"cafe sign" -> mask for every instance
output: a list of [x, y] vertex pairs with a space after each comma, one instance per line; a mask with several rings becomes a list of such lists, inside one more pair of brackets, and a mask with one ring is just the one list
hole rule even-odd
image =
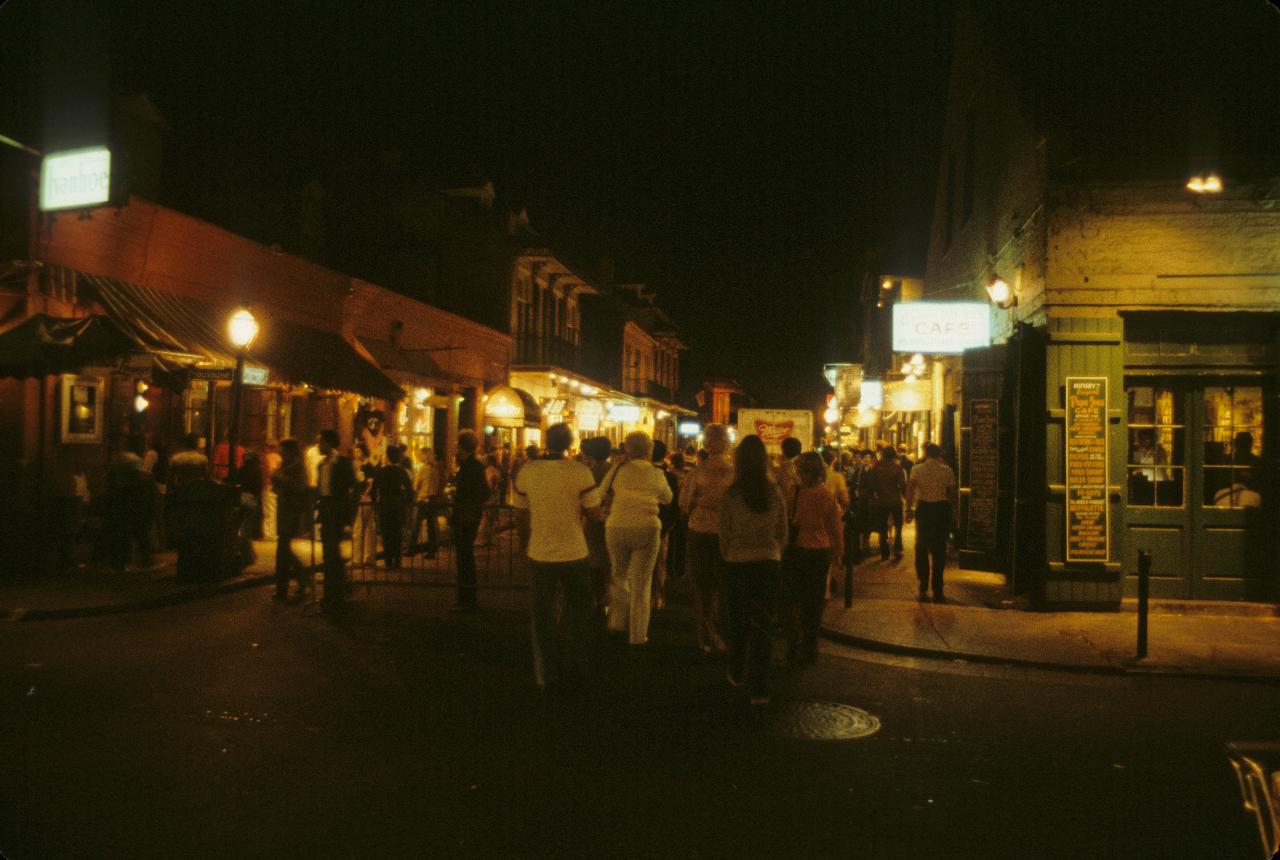
[[1066, 562], [1105, 563], [1109, 560], [1109, 529], [1108, 488], [1109, 458], [1107, 434], [1108, 381], [1106, 377], [1067, 377], [1066, 384], [1065, 433], [1066, 437]]
[[40, 184], [39, 207], [42, 212], [86, 208], [105, 204], [110, 200], [111, 151], [102, 146], [46, 154], [42, 159]]
[[893, 351], [903, 353], [942, 354], [959, 354], [970, 348], [983, 347], [990, 345], [990, 308], [984, 302], [907, 302], [893, 305]]

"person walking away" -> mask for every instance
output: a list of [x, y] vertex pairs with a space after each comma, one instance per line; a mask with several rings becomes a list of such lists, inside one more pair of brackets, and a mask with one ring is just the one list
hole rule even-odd
[[875, 468], [876, 462], [875, 453], [869, 449], [864, 449], [861, 453], [857, 484], [857, 494], [855, 515], [858, 535], [858, 561], [864, 559], [871, 554], [870, 536], [875, 529], [875, 508], [874, 504], [875, 486]]
[[934, 603], [945, 603], [944, 572], [947, 553], [947, 541], [952, 525], [958, 518], [958, 494], [956, 478], [953, 471], [944, 461], [941, 446], [928, 442], [924, 447], [925, 459], [913, 468], [906, 487], [907, 523], [916, 520], [915, 566], [919, 587], [919, 601], [925, 601], [931, 583]]
[[727, 600], [724, 565], [720, 550], [719, 534], [720, 507], [725, 493], [734, 480], [734, 468], [727, 456], [729, 448], [728, 429], [724, 424], [707, 424], [704, 433], [704, 441], [707, 458], [693, 470], [681, 489], [680, 508], [688, 518], [686, 545], [686, 571], [693, 591], [698, 645], [703, 653], [723, 654], [728, 651], [724, 636], [727, 631]]
[[414, 496], [414, 489], [409, 474], [401, 464], [402, 450], [397, 444], [387, 448], [386, 462], [375, 471], [372, 487], [372, 500], [376, 510], [381, 533], [385, 568], [389, 570], [398, 570], [402, 568], [403, 536], [403, 525], [407, 511]]
[[199, 449], [199, 437], [193, 433], [184, 435], [179, 443], [179, 449], [172, 456], [169, 461], [168, 477], [170, 490], [193, 481], [209, 477], [209, 460]]
[[892, 547], [893, 561], [900, 561], [903, 555], [902, 529], [903, 521], [903, 496], [906, 486], [906, 478], [901, 466], [897, 461], [897, 454], [892, 446], [884, 446], [880, 452], [880, 457], [872, 474], [872, 484], [874, 521], [879, 534], [880, 559], [887, 562], [890, 558], [890, 544], [888, 538], [888, 526], [892, 523], [894, 535]]
[[302, 598], [310, 587], [310, 575], [293, 551], [292, 541], [304, 521], [309, 522], [308, 509], [309, 495], [301, 449], [296, 439], [288, 438], [278, 444], [280, 464], [271, 474], [270, 494], [276, 499], [273, 529], [277, 541], [275, 563], [275, 600], [285, 600], [288, 595], [289, 579], [297, 578], [297, 597]]
[[107, 473], [105, 532], [108, 562], [117, 571], [122, 573], [133, 560], [135, 548], [138, 562], [142, 567], [150, 567], [152, 549], [150, 539], [154, 483], [150, 473], [143, 469], [145, 440], [141, 434], [129, 434], [125, 449], [116, 454], [109, 465]]
[[782, 456], [774, 472], [774, 476], [788, 504], [794, 495], [793, 491], [799, 484], [799, 478], [796, 468], [796, 460], [802, 451], [802, 445], [799, 439], [789, 436], [781, 441], [781, 452]]
[[478, 438], [473, 431], [465, 430], [459, 433], [457, 443], [459, 467], [456, 477], [453, 511], [450, 524], [455, 546], [457, 566], [457, 597], [454, 606], [455, 611], [474, 612], [477, 608], [477, 577], [475, 557], [475, 543], [490, 490], [485, 474], [485, 467], [476, 456]]
[[[587, 673], [587, 652], [592, 600], [587, 545], [583, 530], [583, 520], [600, 519], [601, 493], [588, 466], [565, 457], [573, 441], [572, 431], [565, 423], [549, 426], [546, 435], [547, 456], [526, 463], [514, 481], [514, 504], [519, 512], [520, 540], [529, 562], [531, 597], [531, 643], [535, 683], [544, 692], [583, 683]], [[557, 631], [555, 600], [558, 590], [563, 590], [564, 602]]]
[[[424, 552], [428, 558], [434, 558], [438, 551], [439, 538], [437, 517], [440, 507], [443, 483], [440, 478], [436, 455], [433, 449], [424, 446], [418, 453], [419, 462], [415, 468], [413, 476], [413, 494], [415, 515], [411, 530], [409, 554]], [[421, 533], [424, 522], [427, 528], [427, 542], [424, 546], [421, 542]]]
[[769, 704], [769, 673], [773, 617], [780, 577], [780, 563], [788, 529], [787, 504], [778, 485], [769, 475], [767, 450], [759, 436], [751, 434], [740, 440], [735, 453], [733, 482], [724, 495], [720, 508], [719, 545], [725, 564], [729, 595], [730, 668], [727, 680], [734, 686], [746, 685], [752, 706]]
[[783, 559], [783, 582], [784, 616], [789, 639], [788, 659], [804, 664], [814, 663], [817, 652], [817, 639], [825, 597], [827, 579], [840, 570], [844, 537], [841, 508], [830, 486], [823, 458], [811, 451], [803, 454], [796, 460], [800, 484], [796, 489], [787, 547]]
[[601, 486], [602, 497], [609, 501], [609, 513], [605, 523], [605, 534], [612, 572], [608, 629], [613, 632], [627, 632], [629, 645], [639, 646], [647, 643], [651, 604], [651, 585], [661, 543], [660, 506], [672, 501], [672, 493], [664, 475], [651, 461], [653, 444], [649, 436], [640, 430], [627, 435], [624, 442], [624, 460], [611, 471]]
[[355, 513], [356, 473], [351, 458], [338, 454], [339, 437], [335, 430], [327, 429], [320, 433], [318, 447], [321, 457], [317, 465], [317, 517], [320, 527], [322, 545], [324, 576], [324, 608], [329, 611], [339, 611], [345, 602], [345, 564], [341, 554], [341, 543], [345, 530], [352, 525]]
[[[598, 617], [607, 619], [609, 610], [610, 560], [606, 541], [604, 519], [587, 519], [584, 523], [584, 531], [588, 549], [588, 563], [590, 571], [594, 606]], [[611, 443], [607, 437], [596, 436], [581, 441], [580, 446], [584, 464], [589, 468], [598, 487], [610, 472]]]
[[666, 460], [668, 448], [666, 444], [660, 440], [653, 441], [652, 463], [663, 475], [672, 497], [666, 502], [659, 505], [658, 515], [661, 526], [659, 550], [653, 571], [652, 595], [653, 609], [662, 609], [665, 605], [665, 593], [670, 566], [671, 548], [680, 519], [679, 502], [679, 480], [674, 469], [668, 467]]
[[[847, 518], [851, 503], [849, 489], [844, 475], [836, 460], [836, 451], [829, 447], [823, 450], [820, 458], [824, 464], [825, 476], [824, 481], [837, 503], [842, 524]], [[832, 595], [836, 594], [840, 585], [838, 575], [840, 571], [840, 563], [843, 559], [838, 556], [834, 560], [833, 571], [830, 578], [829, 588]], [[791, 513], [794, 519], [794, 509]]]

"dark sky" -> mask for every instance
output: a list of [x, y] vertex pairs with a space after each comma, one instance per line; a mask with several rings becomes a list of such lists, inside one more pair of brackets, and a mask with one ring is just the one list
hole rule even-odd
[[[946, 89], [952, 4], [935, 0], [860, 2], [468, 2], [446, 3], [135, 2], [107, 4], [38, 0], [65, 18], [58, 27], [85, 56], [97, 36], [105, 36], [111, 92], [149, 92], [171, 127], [165, 151], [166, 201], [203, 216], [217, 195], [242, 195], [281, 215], [261, 228], [287, 242], [297, 230], [291, 210], [309, 178], [338, 188], [381, 150], [396, 150], [432, 184], [492, 178], [501, 193], [528, 206], [534, 227], [586, 260], [615, 257], [621, 278], [651, 283], [694, 347], [685, 367], [737, 375], [764, 404], [805, 403], [822, 392], [821, 363], [847, 353], [854, 296], [871, 253], [876, 267], [921, 271]], [[0, 30], [29, 15], [37, 0], [13, 0], [0, 11]], [[57, 39], [27, 68], [49, 72], [48, 54], [67, 50]], [[4, 48], [36, 49], [12, 26]]]

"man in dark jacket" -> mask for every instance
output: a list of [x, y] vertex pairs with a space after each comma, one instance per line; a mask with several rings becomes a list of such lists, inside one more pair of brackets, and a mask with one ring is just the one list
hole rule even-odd
[[454, 607], [456, 611], [473, 612], [477, 609], [477, 588], [474, 546], [490, 490], [484, 466], [476, 456], [478, 441], [476, 434], [468, 429], [460, 433], [457, 441], [459, 468], [455, 478], [456, 484], [451, 522], [457, 558], [457, 598]]
[[271, 485], [277, 499], [276, 510], [276, 533], [277, 537], [275, 598], [282, 601], [287, 597], [289, 579], [297, 577], [299, 598], [304, 595], [310, 585], [310, 576], [292, 550], [291, 543], [303, 522], [311, 523], [308, 514], [308, 489], [301, 449], [295, 438], [280, 441], [281, 464], [271, 476]]
[[402, 451], [398, 445], [387, 448], [387, 462], [376, 470], [373, 481], [372, 496], [377, 513], [384, 553], [385, 565], [388, 570], [397, 570], [401, 568], [403, 531], [402, 527], [410, 504], [414, 497], [414, 489], [408, 472], [401, 463]]
[[892, 549], [894, 562], [901, 560], [903, 553], [902, 528], [904, 519], [903, 506], [906, 483], [906, 476], [893, 446], [886, 445], [881, 449], [880, 458], [873, 471], [873, 503], [879, 534], [879, 547], [882, 560], [890, 560], [890, 546], [888, 540], [888, 529], [891, 520], [894, 532]]
[[356, 484], [356, 477], [351, 458], [338, 454], [339, 436], [332, 428], [321, 432], [318, 442], [321, 459], [317, 467], [318, 499], [317, 515], [321, 528], [325, 588], [323, 602], [326, 609], [333, 611], [340, 609], [345, 598], [345, 564], [341, 555], [341, 541], [346, 528], [350, 526], [355, 514], [353, 494]]

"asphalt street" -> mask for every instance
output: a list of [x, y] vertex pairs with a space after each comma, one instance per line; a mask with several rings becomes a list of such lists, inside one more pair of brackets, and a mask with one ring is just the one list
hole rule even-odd
[[634, 654], [605, 642], [597, 644], [595, 681], [581, 698], [544, 700], [532, 685], [523, 592], [492, 593], [478, 616], [452, 614], [445, 589], [386, 586], [361, 591], [351, 619], [340, 624], [270, 600], [267, 587], [168, 609], [72, 621], [0, 625], [0, 852], [9, 858], [132, 857], [660, 856], [665, 857], [1258, 857], [1261, 850], [1222, 747], [1228, 740], [1280, 740], [1280, 688], [1261, 684], [1079, 675], [876, 657], [825, 643], [816, 667], [778, 670], [775, 704], [755, 712], [724, 680], [724, 666], [697, 654], [686, 607], [659, 612], [648, 653]]

